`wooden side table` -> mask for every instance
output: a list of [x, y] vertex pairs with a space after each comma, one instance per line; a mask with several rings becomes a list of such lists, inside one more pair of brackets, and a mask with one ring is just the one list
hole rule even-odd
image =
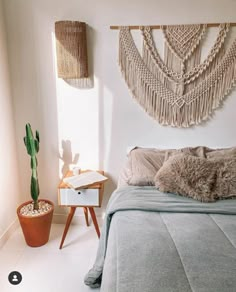
[[[66, 223], [59, 248], [61, 249], [65, 240], [68, 231], [76, 209], [78, 207], [83, 207], [86, 223], [86, 225], [89, 226], [88, 215], [89, 210], [96, 232], [99, 239], [100, 237], [100, 232], [95, 212], [94, 211], [94, 207], [100, 207], [102, 202], [104, 187], [104, 182], [96, 183], [85, 188], [76, 190], [70, 187], [66, 184], [62, 180], [58, 187], [58, 202], [59, 206], [65, 206], [70, 207], [70, 211], [68, 215]], [[64, 177], [72, 176], [74, 174], [69, 170]], [[98, 171], [99, 173], [104, 174], [104, 171]]]

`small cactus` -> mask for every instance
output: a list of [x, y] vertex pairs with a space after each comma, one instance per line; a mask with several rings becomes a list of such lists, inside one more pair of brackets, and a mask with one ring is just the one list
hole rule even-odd
[[39, 133], [36, 129], [35, 139], [31, 128], [31, 126], [28, 122], [26, 125], [26, 135], [24, 138], [24, 143], [26, 147], [27, 151], [27, 152], [31, 157], [31, 167], [32, 171], [31, 180], [31, 196], [33, 200], [34, 207], [34, 211], [39, 209], [38, 201], [39, 193], [40, 193], [38, 180], [37, 167], [38, 164], [36, 155], [39, 151], [39, 144], [40, 140], [39, 137]]

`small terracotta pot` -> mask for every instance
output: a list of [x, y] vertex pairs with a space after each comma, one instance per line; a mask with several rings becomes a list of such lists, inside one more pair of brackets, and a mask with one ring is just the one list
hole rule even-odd
[[50, 232], [53, 214], [54, 209], [54, 205], [51, 201], [44, 199], [42, 199], [38, 201], [44, 201], [48, 203], [52, 206], [52, 209], [47, 213], [37, 216], [25, 216], [20, 214], [20, 211], [22, 207], [32, 202], [33, 201], [28, 201], [20, 205], [17, 209], [17, 213], [20, 223], [24, 236], [25, 240], [27, 244], [28, 245], [32, 247], [38, 247], [43, 245], [47, 243], [49, 239]]

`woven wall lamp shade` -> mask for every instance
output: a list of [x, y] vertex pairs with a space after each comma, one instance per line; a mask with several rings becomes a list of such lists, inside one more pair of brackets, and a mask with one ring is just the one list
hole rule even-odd
[[55, 28], [56, 44], [58, 77], [65, 79], [75, 79], [88, 78], [88, 67], [87, 48], [86, 27], [86, 23], [77, 21], [59, 21], [55, 23]]

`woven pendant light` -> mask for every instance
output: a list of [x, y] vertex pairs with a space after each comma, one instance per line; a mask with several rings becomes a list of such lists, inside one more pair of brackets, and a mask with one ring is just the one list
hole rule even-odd
[[59, 21], [55, 23], [55, 28], [56, 44], [58, 77], [65, 79], [81, 79], [89, 77], [88, 70], [87, 46], [86, 29], [86, 23], [77, 21]]

